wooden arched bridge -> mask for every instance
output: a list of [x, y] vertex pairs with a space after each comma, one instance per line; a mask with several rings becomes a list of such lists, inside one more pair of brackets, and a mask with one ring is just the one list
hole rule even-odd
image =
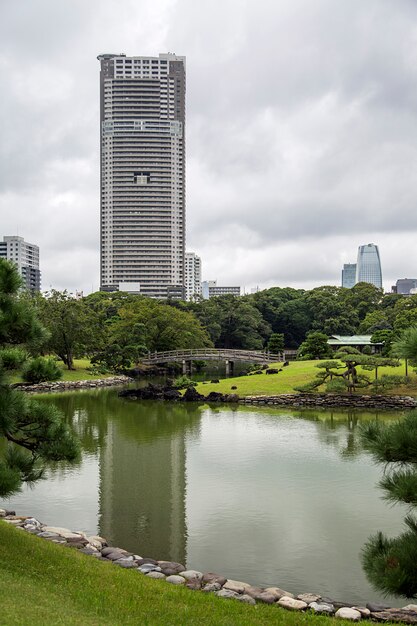
[[228, 349], [202, 348], [204, 349], [198, 349], [180, 350], [148, 353], [147, 357], [142, 357], [141, 362], [148, 365], [155, 365], [170, 362], [178, 362], [182, 363], [184, 375], [190, 370], [192, 361], [208, 361], [212, 360], [219, 361], [224, 361], [226, 365], [226, 375], [232, 374], [235, 362], [243, 362], [259, 364], [265, 364], [277, 362], [285, 360], [285, 353], [274, 354], [266, 351], [259, 351]]

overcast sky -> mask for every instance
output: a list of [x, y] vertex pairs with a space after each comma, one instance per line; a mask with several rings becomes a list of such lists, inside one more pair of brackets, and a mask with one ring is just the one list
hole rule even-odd
[[0, 236], [18, 234], [41, 247], [42, 288], [93, 291], [99, 288], [99, 63], [95, 56], [106, 52], [156, 56], [161, 52], [174, 52], [187, 57], [187, 249], [199, 253], [203, 263], [203, 278], [247, 287], [291, 286], [309, 288], [323, 284], [339, 284], [342, 263], [356, 261], [357, 246], [371, 242], [379, 244], [385, 289], [399, 278], [417, 276], [417, 0], [212, 0], [208, 3], [189, 0], [1, 0], [0, 45], [0, 130]]

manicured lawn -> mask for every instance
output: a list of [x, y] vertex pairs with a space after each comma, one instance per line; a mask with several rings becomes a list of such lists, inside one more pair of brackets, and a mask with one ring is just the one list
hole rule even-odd
[[223, 600], [212, 595], [172, 586], [162, 581], [151, 580], [134, 571], [123, 570], [109, 563], [97, 562], [93, 558], [78, 553], [73, 549], [57, 546], [0, 522], [0, 589], [1, 623], [10, 626], [29, 624], [34, 626], [83, 625], [108, 625], [143, 624], [151, 626], [178, 625], [230, 626], [283, 625], [291, 626], [301, 624], [329, 626], [333, 624], [347, 624], [348, 622], [308, 614], [292, 613], [275, 606], [259, 605], [255, 607], [244, 605], [233, 600]]
[[[89, 359], [75, 359], [74, 362], [75, 370], [68, 370], [62, 362], [58, 362], [58, 366], [63, 370], [63, 377], [59, 380], [66, 381], [93, 380], [95, 379], [106, 378], [113, 375], [111, 374], [93, 374], [87, 370], [91, 364]], [[22, 376], [19, 374], [17, 374], [12, 377], [12, 383], [19, 382], [24, 382]]]
[[[284, 393], [294, 393], [294, 387], [304, 384], [314, 379], [318, 371], [316, 366], [320, 361], [291, 361], [287, 367], [283, 367], [283, 363], [272, 364], [268, 367], [283, 370], [277, 374], [266, 375], [264, 371], [260, 374], [224, 379], [217, 384], [207, 383], [199, 383], [196, 390], [205, 395], [213, 391], [224, 393], [235, 393], [240, 396], [257, 395], [272, 395]], [[405, 367], [403, 362], [399, 368], [385, 367], [379, 369], [378, 376], [385, 374], [392, 374], [405, 375]], [[399, 393], [414, 396], [417, 392], [417, 386], [396, 388], [389, 393]], [[417, 376], [409, 367], [409, 374], [414, 380], [417, 385]], [[365, 372], [372, 379], [374, 372]], [[359, 393], [369, 393], [366, 389]], [[236, 386], [235, 391], [230, 388]]]

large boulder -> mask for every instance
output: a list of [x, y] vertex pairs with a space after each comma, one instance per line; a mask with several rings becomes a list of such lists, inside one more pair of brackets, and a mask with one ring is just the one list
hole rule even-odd
[[198, 393], [194, 387], [188, 387], [181, 399], [185, 402], [200, 402], [205, 400], [205, 398], [202, 394]]

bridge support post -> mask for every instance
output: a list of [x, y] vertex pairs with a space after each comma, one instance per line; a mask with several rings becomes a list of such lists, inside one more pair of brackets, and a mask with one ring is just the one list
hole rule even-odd
[[184, 376], [187, 375], [187, 362], [184, 358], [182, 361], [182, 372]]
[[234, 362], [230, 360], [226, 360], [225, 362], [226, 372], [226, 376], [228, 377], [234, 374]]

